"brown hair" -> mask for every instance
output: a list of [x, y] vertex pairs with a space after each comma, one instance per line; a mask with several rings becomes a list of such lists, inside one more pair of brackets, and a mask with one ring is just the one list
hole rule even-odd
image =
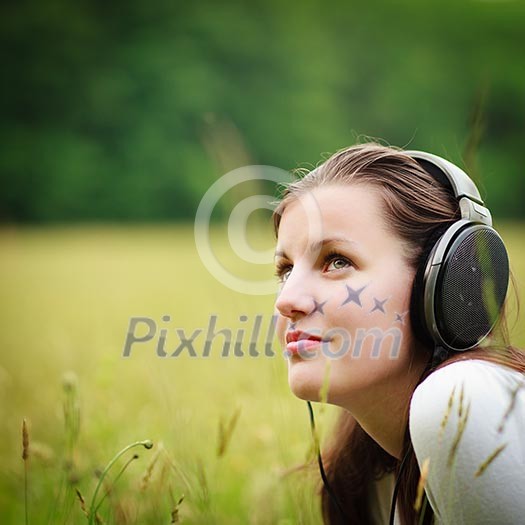
[[[441, 184], [415, 161], [401, 150], [371, 142], [349, 147], [339, 151], [318, 167], [286, 186], [281, 199], [273, 214], [275, 236], [277, 237], [282, 214], [288, 204], [303, 194], [319, 186], [343, 184], [366, 184], [380, 189], [384, 206], [383, 213], [390, 230], [405, 244], [407, 261], [415, 269], [421, 265], [435, 242], [449, 225], [460, 218], [459, 205], [450, 188]], [[350, 522], [355, 525], [371, 523], [369, 493], [373, 482], [388, 473], [399, 473], [400, 462], [381, 448], [361, 427], [348, 411], [342, 410], [329, 448], [323, 452], [323, 460], [330, 485]], [[525, 353], [509, 345], [505, 317], [503, 313], [491, 335], [495, 344], [452, 356], [433, 369], [427, 369], [420, 379], [420, 383], [432, 372], [455, 361], [469, 359], [481, 359], [509, 366], [525, 373]], [[406, 465], [401, 475], [397, 502], [403, 525], [411, 525], [419, 521], [414, 505], [420, 472], [410, 438], [407, 422], [403, 447], [402, 458], [407, 454]], [[325, 486], [320, 487], [324, 522], [332, 525], [344, 523], [343, 517], [329, 495]], [[423, 524], [433, 523], [432, 508], [427, 504]], [[421, 344], [414, 351], [431, 352]]]

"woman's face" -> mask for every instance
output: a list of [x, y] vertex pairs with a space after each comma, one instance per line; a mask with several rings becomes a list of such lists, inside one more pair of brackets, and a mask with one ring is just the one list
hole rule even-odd
[[317, 188], [293, 201], [285, 208], [279, 227], [275, 262], [282, 281], [275, 305], [278, 314], [277, 334], [288, 361], [288, 381], [294, 394], [304, 400], [320, 400], [327, 364], [330, 364], [328, 402], [348, 407], [389, 391], [388, 384], [400, 384], [411, 362], [412, 337], [408, 312], [414, 270], [407, 265], [403, 242], [389, 230], [382, 214], [383, 205], [378, 189], [368, 184], [333, 185]]

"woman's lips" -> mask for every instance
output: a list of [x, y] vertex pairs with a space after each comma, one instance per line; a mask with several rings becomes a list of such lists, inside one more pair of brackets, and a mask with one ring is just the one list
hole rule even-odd
[[301, 353], [307, 352], [311, 349], [315, 348], [321, 345], [322, 341], [321, 340], [305, 339], [306, 340], [294, 341], [287, 343], [286, 348], [289, 354], [294, 355], [301, 355]]
[[286, 334], [286, 349], [289, 355], [299, 355], [320, 346], [325, 341], [319, 336], [307, 332], [297, 331], [293, 331]]

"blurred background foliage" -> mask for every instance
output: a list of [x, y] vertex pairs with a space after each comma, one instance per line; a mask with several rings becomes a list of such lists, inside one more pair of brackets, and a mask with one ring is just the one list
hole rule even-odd
[[214, 180], [233, 168], [251, 163], [272, 165], [285, 169], [314, 164], [324, 155], [356, 141], [362, 135], [379, 137], [394, 145], [430, 150], [466, 166], [480, 183], [495, 216], [523, 217], [525, 189], [521, 158], [525, 136], [525, 66], [523, 62], [525, 3], [517, 1], [357, 1], [215, 1], [183, 2], [170, 0], [121, 2], [46, 0], [5, 1], [1, 8], [0, 25], [3, 72], [0, 131], [1, 222], [148, 221], [193, 219], [200, 198]]

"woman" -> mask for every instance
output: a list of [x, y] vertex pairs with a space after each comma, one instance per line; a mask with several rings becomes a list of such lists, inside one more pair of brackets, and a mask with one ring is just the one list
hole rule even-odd
[[[525, 354], [507, 344], [504, 318], [500, 315], [508, 281], [506, 253], [497, 233], [490, 228], [490, 213], [484, 208], [473, 183], [461, 170], [445, 161], [420, 152], [409, 153], [376, 144], [364, 144], [341, 150], [314, 170], [288, 186], [273, 215], [276, 235], [276, 272], [281, 284], [276, 302], [278, 335], [288, 361], [288, 382], [293, 393], [302, 400], [325, 401], [343, 408], [330, 449], [323, 456], [327, 480], [321, 490], [323, 516], [326, 523], [376, 524], [393, 520], [404, 525], [415, 523], [520, 523], [525, 513]], [[465, 250], [474, 252], [472, 261], [462, 261]], [[446, 258], [440, 253], [445, 238]], [[423, 497], [423, 486], [430, 505]]]

